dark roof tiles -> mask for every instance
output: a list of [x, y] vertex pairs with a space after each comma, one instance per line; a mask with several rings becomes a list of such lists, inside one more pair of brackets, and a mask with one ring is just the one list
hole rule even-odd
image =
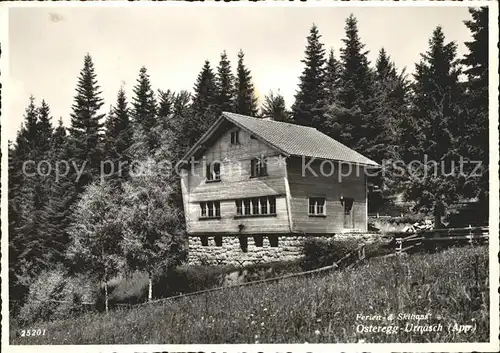
[[244, 129], [249, 131], [264, 141], [285, 153], [289, 155], [302, 156], [323, 159], [343, 161], [371, 166], [378, 166], [378, 163], [373, 161], [341, 143], [322, 133], [314, 128], [266, 119], [256, 118], [228, 112], [222, 112], [227, 119]]

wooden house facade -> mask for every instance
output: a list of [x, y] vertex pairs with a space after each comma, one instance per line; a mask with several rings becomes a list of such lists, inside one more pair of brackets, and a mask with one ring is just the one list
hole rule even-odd
[[189, 263], [224, 264], [235, 263], [239, 264], [295, 258], [301, 254], [301, 247], [306, 237], [315, 236], [326, 236], [367, 231], [367, 203], [366, 172], [368, 168], [377, 168], [378, 164], [325, 135], [313, 128], [224, 112], [183, 158], [185, 164], [181, 174], [181, 182], [187, 230], [189, 238]]

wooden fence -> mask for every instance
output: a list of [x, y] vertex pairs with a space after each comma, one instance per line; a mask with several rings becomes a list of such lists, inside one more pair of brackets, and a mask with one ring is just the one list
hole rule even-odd
[[419, 231], [412, 233], [408, 236], [404, 237], [396, 237], [396, 254], [401, 254], [415, 248], [428, 246], [433, 244], [462, 243], [474, 244], [478, 242], [488, 241], [489, 235], [489, 227], [467, 227], [465, 228], [454, 228]]

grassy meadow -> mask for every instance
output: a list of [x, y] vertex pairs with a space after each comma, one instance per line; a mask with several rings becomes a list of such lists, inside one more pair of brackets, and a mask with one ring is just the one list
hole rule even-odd
[[[453, 248], [437, 253], [370, 259], [358, 267], [307, 277], [293, 278], [267, 284], [242, 287], [114, 311], [107, 314], [90, 312], [75, 318], [51, 322], [42, 322], [26, 327], [19, 327], [11, 320], [10, 339], [12, 344], [168, 344], [195, 343], [305, 343], [398, 342], [485, 342], [489, 340], [488, 246]], [[398, 313], [424, 315], [430, 312], [430, 317], [418, 324], [442, 324], [443, 331], [418, 333], [401, 330], [395, 333], [383, 333], [357, 332], [358, 325], [397, 326], [404, 327], [408, 324], [417, 324], [417, 320], [397, 318]], [[20, 337], [21, 329], [44, 329], [46, 334], [36, 337]], [[449, 330], [449, 325], [472, 325], [468, 333]], [[374, 321], [359, 318], [357, 314], [382, 316], [380, 320]], [[392, 322], [386, 318], [389, 314], [396, 315]]]

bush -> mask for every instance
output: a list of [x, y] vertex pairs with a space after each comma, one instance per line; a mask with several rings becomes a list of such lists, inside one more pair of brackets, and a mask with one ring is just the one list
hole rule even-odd
[[174, 269], [169, 270], [162, 275], [158, 277], [154, 289], [154, 293], [155, 297], [166, 297], [183, 293], [188, 293], [216, 287], [221, 286], [224, 278], [227, 273], [236, 268], [232, 267], [215, 267], [182, 265]]
[[331, 265], [339, 260], [347, 254], [357, 248], [360, 244], [355, 240], [345, 240], [323, 239], [314, 238], [310, 239], [307, 239], [304, 244], [304, 250], [303, 269], [308, 270]]
[[18, 318], [20, 323], [25, 324], [41, 321], [47, 321], [66, 318], [82, 311], [83, 309], [82, 302], [93, 302], [96, 296], [96, 292], [92, 285], [90, 280], [82, 276], [72, 277], [68, 276], [65, 270], [61, 268], [42, 272], [30, 287], [26, 302], [20, 310]]

